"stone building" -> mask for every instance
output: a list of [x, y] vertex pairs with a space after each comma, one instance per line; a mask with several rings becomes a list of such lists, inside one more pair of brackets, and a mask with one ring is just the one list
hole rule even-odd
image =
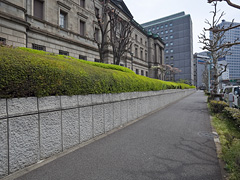
[[[96, 24], [95, 9], [92, 0], [53, 0], [49, 1], [45, 0], [0, 0], [0, 42], [4, 44], [20, 47], [24, 47], [47, 51], [52, 53], [66, 55], [81, 59], [92, 61], [99, 61], [99, 55], [96, 43], [94, 41], [94, 35], [99, 26]], [[158, 78], [158, 74], [155, 69], [150, 68], [159, 64], [164, 63], [164, 49], [165, 45], [161, 38], [152, 34], [148, 34], [138, 23], [133, 20], [133, 17], [125, 4], [122, 0], [111, 0], [110, 4], [119, 10], [123, 19], [131, 21], [133, 27], [133, 31], [132, 35], [133, 43], [130, 51], [125, 53], [121, 60], [120, 65], [127, 67], [131, 69], [138, 74], [154, 78]], [[112, 63], [112, 53], [110, 49], [104, 63]], [[96, 1], [96, 5], [99, 6], [99, 11], [101, 11], [100, 3]]]

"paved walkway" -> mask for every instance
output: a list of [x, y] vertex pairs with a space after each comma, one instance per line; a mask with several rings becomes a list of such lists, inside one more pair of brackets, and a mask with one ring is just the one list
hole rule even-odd
[[192, 95], [177, 102], [156, 113], [133, 124], [106, 137], [88, 145], [32, 171], [17, 179], [20, 180], [182, 180], [222, 180], [214, 142], [212, 136], [208, 136], [211, 132], [210, 121], [206, 101], [206, 97], [200, 90]]

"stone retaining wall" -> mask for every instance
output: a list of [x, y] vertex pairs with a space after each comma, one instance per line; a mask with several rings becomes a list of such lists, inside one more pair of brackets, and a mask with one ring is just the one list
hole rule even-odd
[[137, 92], [114, 94], [87, 95], [69, 96], [56, 96], [38, 98], [36, 97], [5, 99], [0, 99], [0, 178], [5, 176], [48, 157], [72, 147], [90, 139], [105, 133], [140, 117], [146, 114], [165, 106], [194, 92], [195, 90], [191, 89], [189, 90], [171, 90], [143, 92]]

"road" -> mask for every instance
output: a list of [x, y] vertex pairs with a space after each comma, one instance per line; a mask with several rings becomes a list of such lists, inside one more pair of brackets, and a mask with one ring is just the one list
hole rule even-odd
[[206, 97], [201, 90], [149, 116], [106, 137], [96, 141], [75, 151], [55, 160], [20, 177], [16, 180], [182, 180], [220, 180], [222, 179], [215, 146], [211, 132], [210, 119], [207, 108]]

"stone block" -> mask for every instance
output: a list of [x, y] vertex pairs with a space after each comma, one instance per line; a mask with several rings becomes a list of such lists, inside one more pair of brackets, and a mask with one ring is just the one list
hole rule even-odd
[[93, 106], [93, 133], [94, 137], [95, 137], [104, 133], [105, 132], [104, 129], [105, 131], [104, 126], [104, 122], [103, 111], [104, 105], [95, 105], [97, 106]]
[[114, 93], [116, 94], [112, 94], [113, 102], [120, 101], [121, 99], [121, 94], [119, 93]]
[[71, 147], [75, 145], [80, 143], [80, 136], [79, 115], [77, 107], [76, 109], [74, 109], [66, 110], [62, 111], [62, 117], [63, 141], [63, 149], [66, 149]]
[[19, 98], [7, 99], [8, 107], [8, 115], [11, 116], [24, 115], [29, 114], [36, 113], [38, 112], [37, 105], [37, 98], [35, 97], [29, 97], [27, 98]]
[[27, 166], [37, 162], [39, 158], [39, 140], [38, 119], [38, 115], [28, 115], [30, 116], [26, 116], [11, 118], [9, 120], [9, 169], [10, 173], [12, 173]]
[[132, 92], [131, 95], [132, 97], [130, 98], [138, 98], [138, 92]]
[[0, 99], [0, 118], [6, 118], [7, 116], [6, 103], [6, 99]]
[[2, 27], [2, 32], [3, 32], [9, 35], [13, 35], [13, 30], [12, 30], [8, 28]]
[[81, 106], [87, 106], [92, 105], [92, 95], [79, 95], [78, 98], [78, 105]]
[[137, 117], [141, 117], [143, 114], [143, 106], [142, 108], [143, 104], [143, 98], [139, 98], [138, 100], [137, 98]]
[[129, 100], [129, 104], [128, 115], [128, 121], [130, 121], [134, 120], [134, 113], [135, 115], [134, 109], [135, 101], [133, 100]]
[[75, 96], [61, 96], [61, 107], [64, 109], [73, 108], [78, 107], [78, 98], [75, 94]]
[[114, 128], [119, 127], [121, 124], [121, 108], [120, 104], [122, 103], [119, 102], [115, 102], [117, 103], [113, 103], [114, 113], [113, 112], [114, 116]]
[[41, 133], [40, 140], [40, 158], [43, 159], [62, 151], [62, 147], [61, 132], [62, 134], [61, 125], [61, 111], [54, 111], [56, 112], [52, 112], [42, 113], [40, 115], [40, 135]]
[[128, 107], [129, 109], [128, 105], [128, 101], [127, 100], [125, 101], [121, 101], [121, 123], [122, 125], [128, 122]]
[[103, 101], [104, 103], [108, 103], [113, 102], [113, 98], [112, 94], [103, 94]]
[[48, 97], [42, 97], [38, 99], [39, 106], [39, 110], [40, 112], [44, 112], [48, 111], [61, 109], [60, 98], [60, 96], [50, 96]]
[[113, 117], [113, 104], [111, 103], [107, 103], [109, 104], [104, 104], [104, 112], [105, 128], [105, 132], [111, 131], [113, 128], [113, 122], [114, 124]]
[[133, 120], [137, 119], [138, 117], [138, 100], [137, 99], [133, 99]]
[[101, 94], [92, 94], [92, 102], [93, 106], [95, 104], [102, 104], [103, 102], [103, 95]]
[[93, 109], [92, 111], [92, 106], [88, 106], [90, 107], [86, 107], [80, 108], [80, 142], [83, 142], [88, 140], [92, 138], [93, 136], [93, 120], [92, 113]]
[[4, 176], [8, 175], [8, 146], [7, 129], [7, 119], [4, 119], [0, 120], [0, 178]]
[[126, 94], [127, 93], [120, 93], [120, 100], [123, 101], [127, 100], [128, 98]]

